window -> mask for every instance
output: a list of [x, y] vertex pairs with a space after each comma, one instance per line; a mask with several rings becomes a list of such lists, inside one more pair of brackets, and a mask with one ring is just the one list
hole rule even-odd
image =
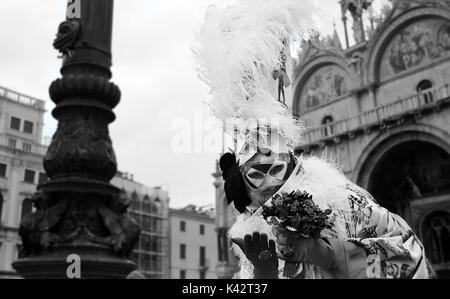
[[154, 215], [158, 215], [158, 208], [155, 202], [150, 202], [150, 213]]
[[33, 134], [34, 124], [34, 123], [29, 121], [25, 121], [24, 124], [24, 132], [29, 134]]
[[205, 267], [206, 265], [206, 248], [202, 246], [200, 248], [200, 267]]
[[180, 231], [185, 232], [186, 230], [186, 222], [184, 221], [180, 221]]
[[27, 143], [24, 142], [23, 145], [23, 151], [25, 152], [29, 152], [27, 153], [31, 152], [32, 146], [31, 144]]
[[218, 241], [218, 258], [219, 262], [227, 262], [229, 261], [229, 257], [228, 252], [230, 247], [227, 232], [228, 232], [227, 228], [219, 228], [217, 233]]
[[182, 260], [186, 259], [186, 245], [184, 244], [180, 244], [180, 259], [184, 259]]
[[157, 227], [157, 231], [159, 234], [163, 234], [163, 222], [164, 221], [160, 220], [158, 221], [157, 222], [158, 226]]
[[29, 170], [25, 170], [24, 182], [32, 184], [34, 184], [35, 180], [35, 173], [36, 175], [35, 171]]
[[142, 208], [141, 210], [147, 214], [150, 214], [150, 209], [151, 211], [150, 204], [150, 199], [148, 195], [146, 195], [143, 197], [142, 204]]
[[31, 199], [29, 198], [27, 198], [23, 200], [22, 207], [21, 219], [23, 220], [25, 216], [26, 216], [31, 213], [32, 213], [33, 209], [33, 205]]
[[432, 213], [426, 217], [423, 223], [422, 231], [424, 242], [425, 247], [427, 251], [427, 255], [429, 259], [432, 263], [436, 265], [443, 264], [450, 262], [450, 213], [443, 211], [437, 211]]
[[20, 131], [21, 123], [21, 119], [15, 117], [11, 117], [11, 119], [10, 128], [14, 130]]
[[332, 117], [331, 116], [327, 116], [323, 119], [322, 124], [324, 128], [324, 135], [325, 137], [332, 136], [333, 134], [333, 128], [332, 124], [334, 121]]
[[180, 279], [186, 279], [186, 271], [184, 270], [180, 270]]
[[152, 258], [152, 271], [158, 272], [162, 272], [162, 258], [159, 256], [153, 255]]
[[4, 177], [6, 177], [7, 165], [5, 164], [1, 164], [0, 162], [0, 177], [6, 178]]
[[39, 173], [38, 183], [40, 184], [44, 184], [46, 181], [47, 183], [48, 177], [46, 174], [47, 173], [41, 173], [43, 172]]
[[430, 89], [434, 88], [433, 87], [433, 85], [431, 81], [427, 80], [424, 80], [420, 82], [417, 87], [417, 91], [422, 98], [425, 104], [429, 104], [433, 102], [434, 100], [433, 93]]
[[15, 139], [9, 139], [8, 142], [8, 147], [15, 149], [17, 144], [17, 140]]
[[200, 234], [203, 235], [205, 234], [205, 226], [204, 225], [200, 225]]
[[0, 226], [1, 224], [2, 216], [3, 206], [4, 198], [3, 200], [3, 196], [0, 192]]
[[150, 231], [154, 233], [158, 233], [158, 222], [156, 218], [151, 217], [151, 220]]
[[141, 245], [141, 249], [143, 249], [143, 251], [148, 252], [153, 251], [151, 250], [152, 244], [152, 239], [151, 237], [146, 235], [142, 235], [140, 238]]
[[150, 230], [150, 228], [152, 225], [152, 218], [146, 215], [142, 215], [141, 218], [141, 224], [140, 222], [141, 227], [145, 230]]
[[162, 253], [162, 238], [153, 236], [151, 240], [151, 251], [154, 252], [158, 253]]

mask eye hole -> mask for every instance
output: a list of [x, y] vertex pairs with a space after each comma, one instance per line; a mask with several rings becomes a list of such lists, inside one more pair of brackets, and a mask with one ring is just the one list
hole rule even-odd
[[264, 173], [254, 169], [250, 169], [247, 173], [246, 176], [247, 180], [251, 183], [253, 188], [260, 188], [263, 184], [265, 179], [265, 175]]
[[259, 180], [264, 178], [264, 174], [262, 172], [256, 171], [252, 171], [252, 170], [247, 174], [248, 178], [256, 180]]
[[271, 176], [275, 176], [279, 174], [284, 170], [285, 166], [285, 164], [279, 164], [281, 165], [276, 165], [270, 170], [269, 175]]

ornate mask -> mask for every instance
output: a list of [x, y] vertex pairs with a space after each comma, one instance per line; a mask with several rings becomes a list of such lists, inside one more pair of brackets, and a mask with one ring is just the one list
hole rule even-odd
[[295, 161], [291, 154], [280, 154], [270, 151], [266, 154], [260, 152], [256, 154], [240, 168], [250, 197], [252, 201], [251, 208], [258, 208], [272, 197], [286, 182], [295, 167]]

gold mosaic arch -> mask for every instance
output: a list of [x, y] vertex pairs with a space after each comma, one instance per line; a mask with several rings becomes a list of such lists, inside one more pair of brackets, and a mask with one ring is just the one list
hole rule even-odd
[[[371, 85], [378, 85], [382, 79], [380, 76], [381, 63], [384, 56], [389, 47], [403, 30], [408, 28], [408, 27], [426, 20], [437, 19], [446, 20], [450, 23], [450, 10], [436, 7], [418, 7], [420, 8], [415, 8], [406, 12], [392, 20], [386, 27], [383, 32], [378, 35], [378, 37], [371, 48], [369, 54], [369, 58], [366, 67], [368, 71], [366, 81]], [[401, 67], [399, 71], [402, 71]]]
[[339, 76], [343, 77], [345, 73], [345, 77], [341, 79], [346, 81], [349, 85], [346, 89], [347, 92], [353, 90], [357, 87], [356, 84], [358, 84], [359, 80], [355, 74], [348, 68], [348, 64], [345, 59], [336, 55], [331, 55], [326, 55], [317, 56], [309, 61], [305, 64], [301, 66], [301, 70], [296, 77], [294, 84], [295, 88], [294, 92], [293, 105], [293, 114], [298, 117], [305, 110], [301, 111], [304, 107], [302, 106], [303, 102], [302, 96], [304, 90], [311, 81], [311, 77], [319, 71], [325, 68], [330, 67], [341, 70]]

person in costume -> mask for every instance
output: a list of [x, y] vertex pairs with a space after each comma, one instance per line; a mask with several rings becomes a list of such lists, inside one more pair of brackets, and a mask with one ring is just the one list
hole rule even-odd
[[[241, 269], [236, 278], [285, 278], [330, 278], [347, 279], [376, 278], [418, 278], [422, 279], [431, 278], [434, 274], [428, 263], [422, 243], [403, 219], [380, 206], [369, 193], [352, 183], [332, 165], [317, 158], [295, 157], [292, 152], [278, 154], [270, 145], [263, 149], [252, 151], [253, 155], [248, 161], [240, 162], [242, 156], [228, 153], [221, 158], [220, 164], [225, 182], [225, 190], [228, 201], [233, 202], [237, 210], [242, 214], [231, 229], [230, 234], [241, 258]], [[261, 206], [277, 193], [299, 191], [307, 191], [322, 209], [332, 209], [333, 228], [323, 231], [319, 239], [300, 237], [289, 230], [273, 229], [261, 216]], [[286, 248], [291, 248], [293, 254], [285, 255]], [[243, 157], [250, 155], [246, 153]]]
[[[285, 0], [239, 0], [235, 6], [220, 7], [215, 5], [208, 8], [204, 24], [198, 34], [198, 44], [195, 48], [199, 76], [210, 89], [211, 97], [209, 104], [215, 116], [225, 124], [225, 129], [234, 139], [234, 150], [220, 158], [220, 166], [223, 174], [225, 193], [229, 203], [233, 203], [240, 215], [228, 234], [235, 244], [234, 249], [240, 260], [240, 270], [235, 278], [253, 279], [268, 278], [431, 278], [433, 274], [426, 257], [423, 245], [405, 221], [400, 217], [381, 207], [369, 193], [351, 182], [333, 165], [319, 158], [299, 156], [294, 155], [294, 146], [301, 144], [302, 124], [273, 94], [273, 72], [280, 67], [280, 54], [295, 41], [305, 38], [305, 33], [314, 27], [313, 16], [316, 7], [311, 1]], [[330, 210], [330, 227], [322, 230], [318, 238], [300, 236], [295, 232], [269, 223], [264, 216], [264, 207], [270, 206], [272, 198], [293, 192], [306, 192], [321, 210]]]

